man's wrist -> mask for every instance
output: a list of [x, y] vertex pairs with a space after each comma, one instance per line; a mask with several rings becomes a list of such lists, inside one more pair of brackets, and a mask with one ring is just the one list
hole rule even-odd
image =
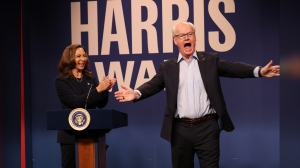
[[135, 98], [136, 100], [140, 98], [141, 96], [141, 94], [139, 90], [134, 90]]
[[263, 77], [261, 73], [261, 69], [263, 68], [259, 67], [258, 73], [259, 77]]

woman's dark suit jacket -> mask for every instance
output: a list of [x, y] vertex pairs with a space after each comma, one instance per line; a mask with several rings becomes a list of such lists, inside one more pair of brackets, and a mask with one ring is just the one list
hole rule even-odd
[[[84, 75], [83, 79], [80, 83], [75, 79], [67, 79], [63, 77], [60, 77], [56, 78], [55, 82], [57, 93], [62, 105], [62, 109], [66, 109], [85, 108], [85, 104], [87, 104], [87, 109], [101, 108], [105, 107], [108, 101], [108, 91], [106, 91], [98, 93], [95, 87], [99, 85], [98, 80], [97, 82], [95, 78], [88, 78], [88, 77]], [[67, 131], [59, 130], [58, 133], [57, 138], [57, 142], [62, 143], [71, 144], [75, 143], [75, 138], [74, 133], [79, 132], [77, 131]], [[88, 99], [87, 101], [87, 96], [90, 89], [90, 93]]]
[[[222, 124], [222, 128], [226, 131], [230, 131], [234, 130], [234, 126], [227, 111], [226, 105], [222, 91], [219, 77], [242, 78], [255, 78], [253, 72], [256, 66], [238, 62], [230, 62], [222, 60], [218, 57], [216, 53], [202, 53], [198, 52], [197, 55], [199, 59], [198, 63], [203, 81], [206, 92], [211, 103], [211, 107], [215, 109], [218, 116]], [[142, 96], [136, 101], [139, 101], [151, 96], [159, 92], [165, 88], [166, 92], [167, 99], [161, 131], [161, 137], [171, 142], [172, 132], [173, 123], [175, 114], [177, 107], [177, 98], [179, 79], [179, 63], [177, 63], [177, 57], [170, 60], [161, 63], [158, 73], [149, 81], [137, 88], [141, 92]]]

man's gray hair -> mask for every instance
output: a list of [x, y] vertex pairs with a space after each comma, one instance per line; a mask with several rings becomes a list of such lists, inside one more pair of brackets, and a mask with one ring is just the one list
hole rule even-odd
[[172, 31], [173, 36], [174, 38], [177, 34], [176, 33], [176, 27], [179, 26], [177, 25], [181, 23], [188, 24], [192, 27], [192, 28], [195, 33], [195, 28], [194, 24], [185, 20], [181, 20], [179, 21], [173, 26]]

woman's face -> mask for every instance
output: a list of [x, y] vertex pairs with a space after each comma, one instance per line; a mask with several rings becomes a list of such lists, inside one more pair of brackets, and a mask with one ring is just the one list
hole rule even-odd
[[77, 71], [82, 71], [84, 68], [86, 64], [88, 57], [87, 59], [87, 54], [85, 52], [83, 48], [77, 48], [75, 52], [75, 62], [76, 64], [75, 69], [79, 70]]

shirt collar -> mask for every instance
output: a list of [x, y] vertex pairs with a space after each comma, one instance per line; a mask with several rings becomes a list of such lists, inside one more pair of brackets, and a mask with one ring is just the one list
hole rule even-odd
[[[177, 62], [178, 63], [184, 59], [181, 53], [179, 51]], [[196, 50], [191, 57], [193, 57], [197, 59], [198, 60], [199, 60], [198, 55], [197, 57]]]

